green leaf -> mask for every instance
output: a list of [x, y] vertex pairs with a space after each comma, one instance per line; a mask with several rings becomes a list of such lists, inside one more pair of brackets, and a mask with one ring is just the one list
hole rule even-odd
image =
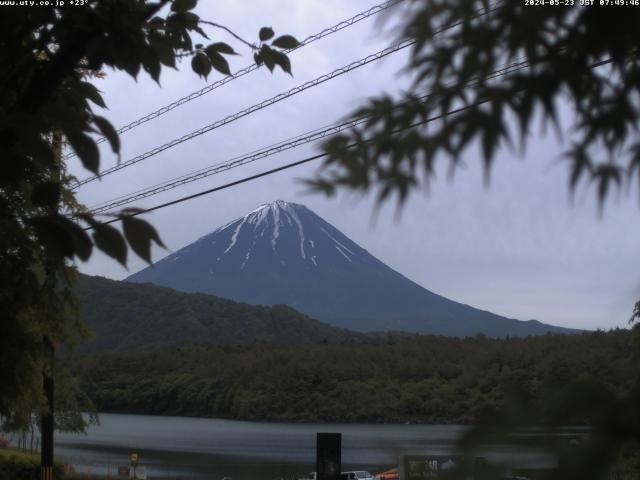
[[111, 257], [115, 259], [121, 264], [126, 267], [127, 257], [127, 246], [123, 237], [119, 230], [109, 225], [94, 221], [92, 225], [94, 229], [93, 237], [96, 247]]
[[102, 108], [107, 109], [106, 105], [98, 89], [92, 84], [88, 82], [79, 82], [77, 85], [78, 90], [83, 96]]
[[136, 55], [135, 57], [128, 54], [122, 57], [119, 63], [120, 64], [116, 64], [119, 68], [123, 69], [131, 76], [136, 79], [140, 69], [140, 60]]
[[193, 71], [206, 79], [211, 70], [212, 66], [208, 56], [201, 52], [197, 52], [194, 56], [191, 63]]
[[147, 22], [147, 24], [152, 30], [156, 30], [164, 28], [165, 24], [165, 20], [161, 17], [157, 16], [155, 16]]
[[203, 29], [198, 24], [192, 29], [201, 35], [203, 37], [207, 39], [209, 39], [209, 37]]
[[62, 226], [72, 240], [74, 250], [74, 254], [84, 261], [87, 261], [91, 255], [93, 245], [88, 235], [78, 224], [63, 216], [59, 216]]
[[197, 0], [174, 0], [170, 9], [175, 12], [185, 12], [194, 8], [197, 4]]
[[72, 130], [68, 129], [64, 132], [68, 142], [81, 160], [84, 167], [96, 175], [99, 175], [99, 151], [96, 144], [93, 139], [84, 133], [77, 130]]
[[31, 194], [31, 201], [34, 206], [56, 206], [60, 199], [61, 187], [59, 182], [48, 181], [50, 182], [45, 182], [35, 185]]
[[207, 48], [220, 53], [223, 54], [237, 55], [237, 53], [235, 52], [231, 46], [226, 43], [222, 42], [217, 42], [208, 46]]
[[271, 42], [271, 45], [283, 49], [292, 49], [297, 47], [301, 44], [296, 38], [290, 35], [284, 35], [277, 38]]
[[79, 225], [67, 218], [61, 215], [53, 215], [55, 216], [37, 217], [30, 220], [41, 242], [53, 251], [62, 256], [69, 258], [76, 256], [84, 261], [88, 260], [91, 254], [93, 245], [88, 235]]
[[619, 166], [614, 164], [606, 163], [597, 166], [596, 170], [593, 173], [593, 178], [598, 182], [598, 199], [599, 207], [602, 208], [604, 204], [604, 201], [608, 194], [611, 183], [614, 183], [619, 189], [622, 182], [622, 168]]
[[94, 115], [92, 120], [99, 129], [102, 134], [109, 142], [114, 153], [119, 153], [120, 147], [120, 143], [118, 134], [112, 124], [105, 118], [100, 116]]
[[135, 253], [150, 264], [151, 262], [151, 242], [153, 241], [160, 246], [166, 248], [157, 233], [154, 227], [144, 220], [138, 219], [129, 215], [123, 215], [121, 218], [123, 226], [123, 230], [127, 241]]
[[152, 32], [149, 36], [149, 41], [152, 47], [155, 51], [158, 58], [161, 63], [165, 65], [170, 67], [175, 68], [175, 53], [170, 41], [165, 36], [156, 34]]
[[198, 27], [199, 20], [199, 16], [192, 12], [186, 11], [188, 12], [179, 12], [171, 14], [167, 17], [166, 24], [168, 33], [173, 33], [181, 36], [184, 42], [188, 43], [188, 48], [185, 50], [192, 50], [191, 38], [183, 36], [189, 32], [184, 32], [183, 29], [187, 29], [192, 30]]
[[263, 42], [268, 40], [274, 36], [274, 32], [272, 28], [270, 27], [262, 27], [259, 32], [259, 37], [260, 41], [264, 41]]
[[259, 54], [261, 53], [254, 53], [254, 61], [258, 67], [264, 63], [261, 55]]
[[55, 221], [50, 217], [36, 217], [30, 219], [29, 222], [33, 227], [39, 241], [47, 250], [51, 254], [69, 258], [73, 258], [73, 243]]
[[593, 166], [590, 157], [582, 147], [576, 145], [573, 149], [565, 154], [565, 157], [568, 158], [571, 163], [571, 170], [569, 184], [570, 192], [574, 192], [582, 175], [585, 173], [593, 174]]
[[211, 65], [218, 71], [226, 75], [231, 75], [230, 69], [228, 63], [225, 58], [216, 51], [214, 51], [207, 47], [206, 52], [211, 62]]
[[271, 50], [271, 54], [274, 62], [281, 67], [283, 71], [290, 74], [292, 76], [291, 68], [291, 64], [289, 59], [285, 53], [275, 50]]
[[121, 210], [122, 215], [137, 215], [145, 212], [145, 210], [141, 208], [133, 207], [129, 207]]
[[185, 24], [187, 29], [195, 29], [199, 28], [198, 25], [200, 19], [199, 16], [191, 12], [185, 12], [180, 15], [184, 16]]
[[151, 77], [155, 81], [159, 84], [159, 80], [161, 71], [161, 64], [155, 51], [152, 46], [146, 46], [146, 48], [142, 49], [140, 54], [140, 58], [142, 62], [144, 69]]
[[263, 45], [260, 50], [259, 54], [261, 59], [270, 71], [272, 72], [275, 66], [275, 62], [272, 53], [275, 51], [266, 45]]

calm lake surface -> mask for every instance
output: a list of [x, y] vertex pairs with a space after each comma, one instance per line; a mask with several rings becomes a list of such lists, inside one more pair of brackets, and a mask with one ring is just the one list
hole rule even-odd
[[[462, 426], [414, 425], [295, 424], [246, 422], [214, 419], [113, 414], [100, 414], [101, 425], [90, 427], [86, 434], [56, 434], [55, 456], [75, 466], [76, 471], [116, 475], [118, 465], [128, 465], [131, 452], [139, 453], [140, 464], [145, 465], [149, 479], [166, 478], [186, 480], [221, 479], [226, 476], [236, 480], [293, 478], [315, 470], [315, 441], [317, 432], [342, 432], [342, 456], [343, 470], [363, 469], [374, 473], [397, 465], [399, 454], [406, 453], [445, 455], [450, 454], [454, 443], [464, 430]], [[540, 465], [550, 462], [544, 456], [530, 452], [526, 455], [518, 454], [519, 462], [531, 465]], [[498, 459], [513, 458], [517, 454], [509, 446], [495, 447], [489, 455]]]

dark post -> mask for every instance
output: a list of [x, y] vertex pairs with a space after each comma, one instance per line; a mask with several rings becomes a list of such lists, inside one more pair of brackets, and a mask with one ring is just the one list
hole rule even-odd
[[316, 480], [340, 480], [341, 466], [341, 433], [317, 433]]
[[50, 340], [46, 336], [44, 339], [44, 347], [49, 359], [49, 369], [45, 368], [43, 372], [43, 386], [45, 395], [47, 400], [48, 408], [42, 417], [41, 432], [42, 437], [41, 444], [41, 480], [53, 480], [53, 470], [54, 448], [53, 444], [54, 434], [54, 380], [53, 376], [54, 360], [54, 347]]
[[[43, 370], [43, 387], [48, 407], [41, 420], [41, 480], [53, 480], [54, 442], [54, 369], [55, 349], [54, 340], [46, 336], [43, 338], [45, 354], [45, 364]], [[57, 165], [58, 175], [57, 181], [60, 181], [60, 165], [62, 157], [62, 130], [57, 130], [53, 132], [51, 139], [51, 145]], [[56, 205], [53, 209], [53, 213], [57, 213], [59, 207]]]

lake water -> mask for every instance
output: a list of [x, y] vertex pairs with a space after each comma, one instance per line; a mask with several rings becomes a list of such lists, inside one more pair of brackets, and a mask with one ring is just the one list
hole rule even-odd
[[[415, 425], [295, 424], [247, 422], [213, 419], [111, 414], [100, 414], [101, 425], [89, 427], [87, 434], [56, 434], [55, 456], [75, 466], [76, 471], [115, 475], [118, 466], [128, 465], [131, 452], [139, 453], [140, 464], [145, 465], [149, 479], [166, 478], [186, 480], [221, 479], [226, 476], [235, 480], [276, 479], [297, 477], [314, 470], [316, 432], [342, 432], [342, 456], [343, 470], [363, 469], [374, 473], [397, 465], [400, 453], [413, 453], [439, 455], [447, 455], [451, 453], [455, 441], [465, 429], [461, 426]], [[518, 460], [530, 465], [549, 464], [549, 458], [530, 452]], [[490, 455], [498, 459], [514, 458], [515, 452], [508, 446], [492, 448]]]

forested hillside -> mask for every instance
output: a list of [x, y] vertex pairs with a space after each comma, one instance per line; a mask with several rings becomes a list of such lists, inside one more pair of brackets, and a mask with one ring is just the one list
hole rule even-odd
[[[633, 335], [628, 329], [575, 335], [554, 335], [496, 340], [480, 336], [462, 339], [434, 336], [399, 338], [389, 335], [386, 342], [366, 344], [345, 344], [221, 346], [208, 345], [165, 348], [151, 352], [109, 353], [85, 357], [72, 362], [85, 388], [101, 412], [118, 412], [221, 417], [239, 419], [305, 421], [334, 421], [464, 423], [471, 422], [482, 411], [500, 406], [508, 392], [515, 388], [529, 399], [552, 398], [549, 393], [574, 381], [588, 380], [601, 383], [603, 389], [621, 393], [638, 374], [640, 362], [633, 358]], [[585, 419], [570, 419], [579, 423]]]
[[362, 341], [367, 337], [361, 334], [330, 326], [310, 318], [285, 305], [269, 307], [244, 304], [205, 294], [189, 294], [154, 285], [119, 282], [100, 277], [93, 277], [82, 275], [77, 290], [81, 304], [83, 320], [95, 334], [95, 339], [79, 348], [85, 352], [92, 352], [120, 350], [136, 350], [167, 345], [178, 345], [194, 343], [233, 344], [260, 342], [287, 343]]

